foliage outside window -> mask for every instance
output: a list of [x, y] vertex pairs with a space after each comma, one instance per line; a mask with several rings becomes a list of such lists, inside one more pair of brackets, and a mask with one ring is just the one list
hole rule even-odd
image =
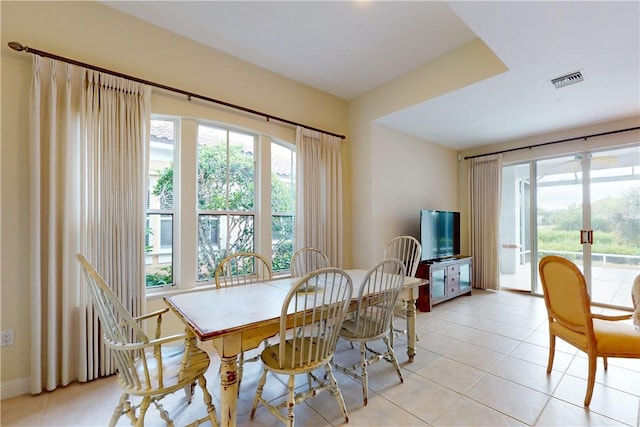
[[[295, 186], [295, 151], [272, 141], [270, 146], [272, 155], [271, 171], [262, 171], [256, 166], [259, 162], [255, 153], [260, 139], [259, 135], [218, 126], [200, 123], [197, 127], [196, 155], [197, 159], [195, 189], [197, 220], [197, 256], [195, 277], [197, 281], [212, 281], [218, 263], [230, 253], [258, 251], [257, 243], [259, 238], [272, 243], [272, 260], [274, 271], [287, 271], [293, 248], [293, 229]], [[167, 214], [173, 205], [174, 197], [174, 174], [176, 170], [172, 161], [156, 169], [156, 177], [150, 181], [152, 198], [162, 208], [161, 212]], [[258, 230], [256, 184], [258, 176], [265, 175], [271, 183], [271, 193], [263, 196], [271, 197], [272, 217], [272, 226], [270, 230]], [[156, 277], [157, 273], [148, 271], [147, 286], [168, 284], [167, 277]], [[162, 238], [163, 248], [167, 243], [167, 229], [163, 229]], [[154, 130], [161, 120], [152, 120], [152, 135]], [[195, 207], [181, 207], [189, 211]], [[150, 234], [159, 233], [152, 228]], [[167, 218], [163, 216], [165, 228]], [[193, 268], [188, 265], [181, 268]]]

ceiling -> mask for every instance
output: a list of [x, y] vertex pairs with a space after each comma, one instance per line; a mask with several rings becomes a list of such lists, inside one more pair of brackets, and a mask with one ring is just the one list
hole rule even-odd
[[[348, 100], [363, 94], [478, 37], [506, 64], [507, 72], [379, 118], [377, 122], [417, 137], [459, 150], [640, 115], [640, 2], [583, 1], [482, 2], [390, 1], [103, 1], [107, 5], [284, 76]], [[577, 71], [583, 72], [584, 82], [557, 89], [550, 83], [551, 79]]]

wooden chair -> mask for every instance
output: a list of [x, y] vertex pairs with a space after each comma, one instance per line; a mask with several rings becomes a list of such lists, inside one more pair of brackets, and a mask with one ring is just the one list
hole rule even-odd
[[589, 406], [594, 389], [597, 357], [603, 357], [605, 371], [608, 366], [606, 357], [640, 358], [640, 333], [636, 332], [631, 324], [620, 321], [630, 319], [632, 315], [608, 316], [592, 313], [590, 297], [588, 293], [584, 276], [577, 266], [567, 259], [556, 256], [547, 256], [540, 259], [539, 270], [548, 315], [550, 344], [547, 373], [551, 373], [554, 357], [556, 336], [588, 354], [588, 381], [584, 405]]
[[[250, 252], [240, 252], [229, 255], [220, 262], [215, 271], [215, 282], [218, 289], [225, 287], [240, 286], [266, 281], [273, 280], [271, 265], [267, 259], [258, 253]], [[245, 358], [244, 352], [239, 354], [237, 367], [238, 371], [238, 383], [240, 383], [243, 375], [243, 368], [245, 363], [254, 362], [259, 360], [259, 355], [249, 358]], [[264, 340], [264, 345], [268, 346], [268, 341]]]
[[[169, 414], [160, 404], [160, 400], [178, 390], [184, 390], [190, 404], [196, 381], [202, 390], [207, 416], [197, 420], [192, 425], [198, 425], [208, 421], [214, 426], [218, 425], [216, 411], [206, 386], [205, 373], [209, 367], [210, 359], [207, 353], [197, 347], [194, 337], [181, 334], [161, 337], [161, 317], [169, 308], [138, 317], [133, 317], [115, 295], [104, 280], [83, 255], [78, 254], [77, 258], [83, 269], [88, 286], [88, 290], [99, 319], [105, 345], [110, 349], [117, 366], [118, 382], [123, 392], [109, 424], [114, 427], [124, 413], [130, 418], [132, 425], [143, 426], [147, 410], [151, 403], [156, 406], [167, 425], [174, 425]], [[151, 338], [143, 331], [142, 321], [156, 320], [155, 335]], [[140, 405], [131, 405], [130, 395], [141, 397]]]
[[251, 252], [240, 252], [229, 255], [220, 262], [215, 271], [215, 281], [217, 288], [246, 285], [253, 283], [272, 280], [272, 270], [270, 262], [260, 254]]
[[295, 251], [291, 259], [290, 268], [292, 278], [293, 277], [302, 277], [316, 270], [329, 267], [330, 263], [326, 254], [317, 248], [306, 247]]
[[[421, 259], [421, 244], [417, 239], [411, 236], [397, 236], [390, 241], [385, 247], [383, 251], [383, 259], [394, 258], [400, 259], [405, 265], [407, 276], [414, 277]], [[406, 322], [406, 314], [407, 304], [413, 303], [413, 301], [400, 300], [397, 304], [394, 316]], [[407, 329], [398, 329], [392, 317], [390, 328], [390, 343], [393, 348], [395, 338], [407, 334]]]
[[[365, 276], [358, 291], [357, 309], [344, 322], [339, 336], [353, 343], [359, 343], [361, 360], [359, 364], [345, 367], [334, 364], [336, 368], [349, 375], [361, 382], [365, 407], [368, 402], [368, 378], [367, 367], [373, 363], [384, 360], [393, 364], [401, 383], [403, 379], [399, 364], [389, 340], [389, 328], [398, 296], [403, 286], [406, 274], [405, 265], [398, 259], [385, 259], [370, 270]], [[368, 344], [378, 340], [383, 340], [387, 351], [381, 352], [371, 349]], [[371, 297], [372, 293], [376, 297]]]
[[[351, 277], [341, 269], [327, 268], [315, 271], [298, 280], [286, 297], [282, 306], [279, 333], [280, 342], [263, 350], [261, 356], [263, 372], [258, 385], [251, 413], [252, 420], [259, 404], [265, 406], [275, 416], [290, 427], [294, 427], [294, 410], [296, 405], [328, 389], [335, 398], [347, 423], [348, 417], [343, 397], [332, 371], [330, 362], [334, 355], [338, 335], [352, 296], [353, 287]], [[279, 402], [270, 402], [262, 396], [268, 372], [288, 376], [286, 400]], [[295, 375], [307, 374], [308, 389], [295, 392]], [[324, 367], [324, 378], [320, 378], [312, 372]], [[281, 412], [284, 408], [288, 409], [285, 415]]]

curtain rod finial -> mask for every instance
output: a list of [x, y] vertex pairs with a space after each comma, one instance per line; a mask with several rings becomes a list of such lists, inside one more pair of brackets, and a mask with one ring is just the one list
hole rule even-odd
[[26, 46], [24, 46], [18, 42], [9, 42], [8, 44], [10, 48], [11, 48], [17, 51], [24, 51], [28, 49]]

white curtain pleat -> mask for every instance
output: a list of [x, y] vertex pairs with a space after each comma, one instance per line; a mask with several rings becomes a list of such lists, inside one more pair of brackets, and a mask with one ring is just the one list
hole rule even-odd
[[342, 266], [343, 260], [343, 242], [342, 171], [340, 138], [297, 126], [296, 135], [296, 228], [295, 232], [297, 248], [308, 247], [315, 247], [326, 253], [332, 266]]
[[502, 172], [502, 155], [493, 155], [470, 160], [470, 184], [471, 254], [474, 260], [473, 265], [473, 275], [474, 287], [485, 289], [500, 290], [499, 280], [500, 276], [499, 269], [499, 225], [501, 200]]
[[[146, 178], [150, 92], [148, 87], [34, 55], [32, 92], [30, 101], [31, 205], [31, 393], [36, 394], [77, 380], [85, 381], [113, 373], [114, 368], [102, 343], [97, 318], [88, 299], [75, 254], [82, 251], [113, 284], [114, 290], [135, 316], [144, 311], [144, 241]], [[95, 83], [106, 80], [104, 86]]]
[[77, 367], [82, 359], [81, 341], [78, 312], [79, 306], [78, 284], [79, 272], [75, 258], [77, 247], [77, 202], [80, 196], [76, 186], [79, 178], [74, 164], [78, 162], [76, 152], [79, 142], [77, 113], [80, 93], [81, 69], [34, 56], [33, 69], [33, 80], [30, 104], [30, 158], [31, 180], [30, 194], [31, 208], [30, 218], [31, 230], [31, 340], [31, 393], [40, 393], [43, 389], [52, 390], [59, 385], [66, 385], [80, 376]]

